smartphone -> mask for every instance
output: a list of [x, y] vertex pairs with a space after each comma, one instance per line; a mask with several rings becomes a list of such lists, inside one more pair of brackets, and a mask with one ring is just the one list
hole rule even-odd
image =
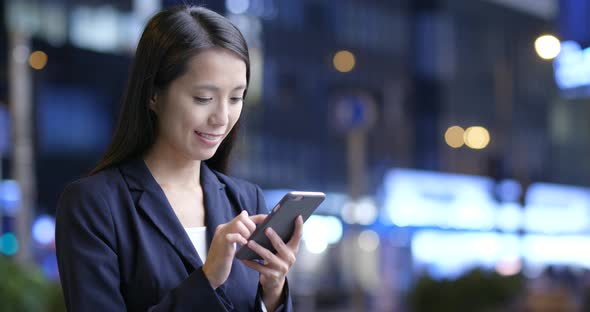
[[[250, 235], [249, 240], [253, 240], [273, 253], [277, 253], [269, 239], [264, 232], [269, 226], [281, 237], [284, 242], [288, 242], [293, 233], [297, 216], [301, 215], [304, 222], [308, 219], [310, 215], [314, 212], [325, 199], [325, 194], [321, 192], [310, 192], [294, 191], [288, 193], [276, 204], [263, 223], [257, 226], [256, 230]], [[250, 249], [247, 245], [243, 245], [235, 254], [238, 259], [251, 260], [262, 259], [259, 255]]]

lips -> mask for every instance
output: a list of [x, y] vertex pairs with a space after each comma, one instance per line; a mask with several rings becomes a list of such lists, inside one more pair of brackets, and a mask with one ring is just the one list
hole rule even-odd
[[224, 134], [213, 134], [196, 131], [194, 132], [198, 133], [196, 134], [206, 139], [211, 140], [217, 140], [223, 137]]
[[215, 134], [202, 132], [198, 131], [194, 131], [200, 141], [206, 146], [213, 147], [217, 146], [220, 143], [224, 136], [224, 134]]

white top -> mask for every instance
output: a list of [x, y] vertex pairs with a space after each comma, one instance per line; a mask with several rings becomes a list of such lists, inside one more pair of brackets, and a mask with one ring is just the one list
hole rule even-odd
[[207, 255], [206, 226], [198, 227], [185, 228], [185, 229], [199, 256], [204, 263], [206, 259]]

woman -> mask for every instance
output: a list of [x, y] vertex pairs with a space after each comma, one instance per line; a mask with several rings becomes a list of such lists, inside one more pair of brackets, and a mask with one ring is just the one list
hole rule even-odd
[[[247, 239], [267, 213], [260, 189], [253, 184], [224, 175], [249, 81], [249, 57], [246, 43], [240, 32], [224, 17], [201, 7], [175, 7], [158, 13], [148, 23], [140, 40], [113, 141], [104, 156], [90, 176], [70, 184], [63, 193], [57, 210], [56, 241], [59, 270], [68, 311], [289, 311], [293, 309], [285, 275], [294, 263], [302, 232], [301, 216], [297, 220], [293, 237], [286, 244], [271, 230], [266, 233], [277, 251], [276, 255]], [[237, 244], [246, 244], [263, 258], [263, 262], [241, 261], [234, 258]]]

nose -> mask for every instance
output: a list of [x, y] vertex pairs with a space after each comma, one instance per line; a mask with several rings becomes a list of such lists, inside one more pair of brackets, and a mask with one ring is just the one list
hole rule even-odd
[[214, 126], [224, 126], [228, 124], [229, 120], [229, 103], [226, 101], [219, 101], [217, 105], [213, 106], [215, 107], [209, 118], [209, 123]]

